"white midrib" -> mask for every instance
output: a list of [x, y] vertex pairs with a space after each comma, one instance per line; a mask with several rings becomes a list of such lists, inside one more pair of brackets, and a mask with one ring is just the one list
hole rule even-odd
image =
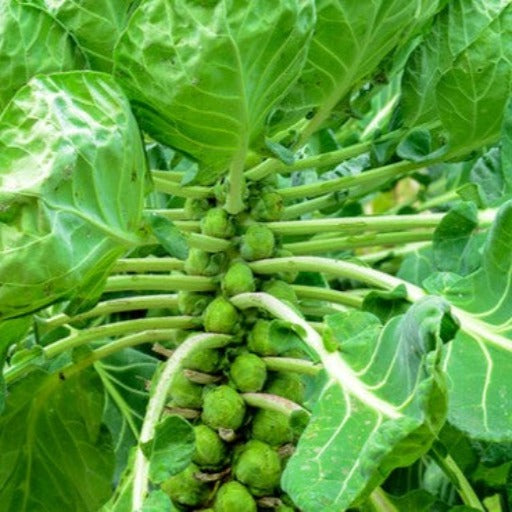
[[316, 352], [330, 378], [337, 383], [340, 387], [370, 408], [391, 419], [397, 419], [403, 416], [399, 409], [370, 392], [366, 386], [355, 374], [352, 369], [337, 352], [331, 353], [326, 350], [321, 337], [312, 327], [287, 305], [270, 295], [263, 293], [245, 293], [232, 298], [233, 304], [240, 308], [259, 306], [268, 311], [278, 318], [299, 326], [305, 331], [304, 341]]

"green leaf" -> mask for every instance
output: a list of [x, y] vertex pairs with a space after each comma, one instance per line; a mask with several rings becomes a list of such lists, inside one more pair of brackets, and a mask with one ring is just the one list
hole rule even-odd
[[[283, 474], [282, 485], [299, 507], [306, 512], [320, 509], [326, 512], [343, 510], [363, 499], [396, 467], [410, 464], [428, 450], [443, 422], [446, 408], [442, 375], [438, 366], [440, 358], [440, 325], [448, 306], [439, 299], [430, 297], [413, 305], [405, 315], [395, 317], [382, 328], [374, 315], [361, 312], [347, 313], [339, 317], [341, 351], [338, 357], [346, 367], [343, 371], [338, 365], [336, 370], [341, 373], [339, 380], [328, 371], [329, 380], [313, 411], [312, 418]], [[330, 371], [334, 373], [334, 362]]]
[[153, 234], [168, 254], [179, 259], [183, 260], [187, 259], [189, 250], [187, 239], [180, 230], [176, 227], [172, 221], [160, 215], [152, 214], [146, 216]]
[[30, 2], [44, 9], [57, 19], [76, 39], [81, 48], [87, 56], [92, 68], [104, 71], [111, 71], [113, 64], [113, 49], [128, 21], [134, 2], [127, 0], [110, 0], [99, 2], [95, 0], [60, 1], [48, 0], [30, 0]]
[[109, 436], [101, 426], [101, 419], [104, 401], [101, 383], [93, 370], [86, 370], [66, 380], [60, 380], [57, 374], [50, 375], [38, 369], [11, 388], [5, 412], [0, 418], [0, 450], [2, 457], [0, 468], [0, 501], [4, 512], [67, 512], [74, 510], [95, 512], [110, 496], [114, 459]]
[[183, 470], [191, 463], [195, 448], [195, 437], [193, 428], [186, 420], [179, 416], [167, 416], [157, 424], [155, 431], [155, 436], [149, 445], [143, 447], [145, 454], [149, 461], [149, 475], [152, 482], [159, 484]]
[[121, 90], [109, 76], [92, 72], [72, 72], [37, 77], [19, 91], [0, 117], [0, 283], [0, 318], [30, 312], [72, 295], [87, 296], [87, 288], [94, 289], [116, 259], [139, 241], [138, 235], [143, 205], [145, 162], [139, 131]]
[[156, 139], [194, 157], [202, 165], [195, 181], [212, 182], [232, 165], [243, 168], [248, 148], [258, 151], [264, 145], [263, 137], [266, 116], [295, 81], [304, 63], [314, 20], [313, 0], [253, 0], [245, 2], [222, 0], [203, 2], [188, 0], [148, 0], [140, 5], [132, 17], [115, 53], [115, 72], [126, 88], [143, 128]]
[[160, 490], [156, 490], [151, 492], [148, 496], [144, 502], [141, 512], [179, 512], [176, 508], [172, 503], [170, 498], [164, 491]]
[[70, 70], [80, 66], [82, 60], [67, 32], [49, 15], [36, 7], [25, 5], [15, 0], [0, 0], [0, 112], [17, 90], [36, 74]]
[[445, 347], [443, 366], [448, 375], [450, 408], [449, 419], [459, 429], [478, 439], [500, 442], [512, 440], [512, 390], [509, 377], [512, 373], [512, 257], [512, 201], [502, 206], [488, 235], [483, 251], [481, 267], [474, 273], [456, 282], [445, 294], [450, 303], [460, 308], [452, 312], [460, 324], [460, 329], [454, 340]]

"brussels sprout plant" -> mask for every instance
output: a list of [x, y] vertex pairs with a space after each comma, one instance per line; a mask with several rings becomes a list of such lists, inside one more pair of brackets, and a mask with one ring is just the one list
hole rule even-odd
[[98, 1], [0, 0], [0, 487], [0, 512], [406, 512], [509, 512], [512, 505], [512, 4], [511, 0], [170, 0]]

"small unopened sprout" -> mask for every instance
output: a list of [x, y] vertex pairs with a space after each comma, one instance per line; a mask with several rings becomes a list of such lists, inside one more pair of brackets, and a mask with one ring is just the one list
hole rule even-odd
[[290, 372], [279, 372], [277, 375], [270, 377], [264, 391], [268, 393], [277, 395], [288, 399], [298, 404], [302, 404], [305, 399], [305, 385], [301, 378], [297, 374]]
[[163, 483], [161, 487], [169, 496], [175, 504], [191, 506], [198, 506], [206, 502], [210, 493], [210, 489], [208, 485], [198, 480], [195, 476], [200, 470], [195, 464], [190, 464], [184, 471], [173, 476]]
[[293, 441], [293, 432], [290, 426], [289, 419], [284, 413], [277, 411], [261, 409], [255, 413], [252, 423], [252, 436], [253, 438], [266, 443], [272, 446], [279, 446]]
[[190, 275], [215, 276], [221, 272], [224, 266], [225, 260], [225, 255], [222, 253], [214, 253], [214, 254], [195, 248], [191, 248], [184, 265], [185, 272]]
[[217, 469], [225, 462], [227, 453], [226, 447], [225, 445], [216, 432], [206, 425], [198, 425], [194, 427], [195, 439], [195, 452], [192, 461], [202, 468], [211, 469]]
[[206, 213], [210, 208], [210, 205], [207, 199], [187, 198], [185, 201], [184, 207], [185, 215], [187, 219], [195, 220], [199, 220], [203, 218]]
[[194, 352], [187, 356], [183, 361], [183, 367], [192, 370], [208, 373], [213, 373], [219, 370], [221, 363], [221, 357], [220, 352], [216, 349], [202, 349]]
[[273, 255], [275, 248], [275, 240], [273, 232], [265, 226], [256, 224], [255, 225], [251, 225], [243, 236], [240, 249], [241, 255], [245, 260], [251, 261], [268, 258]]
[[243, 392], [256, 392], [261, 390], [265, 383], [267, 375], [266, 366], [262, 359], [255, 354], [247, 353], [243, 353], [236, 357], [232, 363], [230, 369], [230, 376], [232, 381], [236, 388]]
[[222, 428], [236, 430], [243, 424], [246, 408], [244, 400], [232, 387], [225, 385], [221, 385], [206, 392], [204, 396], [202, 418], [203, 422], [214, 429], [218, 429]]
[[201, 230], [203, 234], [214, 237], [221, 238], [231, 238], [234, 234], [234, 226], [226, 211], [221, 208], [212, 208], [207, 211], [205, 215], [201, 220]]
[[265, 221], [276, 221], [281, 219], [284, 211], [284, 204], [282, 196], [278, 192], [272, 191], [264, 191], [258, 198], [251, 208], [251, 214], [256, 220]]
[[233, 296], [242, 293], [254, 292], [256, 288], [253, 273], [249, 266], [243, 262], [234, 262], [228, 269], [222, 281], [222, 288], [225, 294], [229, 296]]
[[175, 376], [170, 387], [171, 405], [181, 408], [200, 408], [202, 404], [202, 399], [203, 387], [190, 381], [183, 373], [181, 370]]
[[228, 300], [223, 297], [219, 296], [210, 303], [206, 309], [205, 312], [203, 321], [205, 330], [209, 332], [228, 334], [231, 334], [236, 331], [239, 321], [239, 315], [235, 307]]
[[270, 334], [270, 328], [271, 324], [269, 320], [258, 319], [254, 325], [248, 336], [247, 343], [249, 350], [263, 356], [274, 356], [278, 355], [278, 351], [275, 346], [271, 343]]
[[178, 294], [178, 309], [182, 315], [187, 315], [196, 316], [202, 314], [210, 301], [211, 303], [212, 297], [209, 295], [199, 293], [184, 291], [180, 291]]
[[282, 301], [286, 301], [294, 305], [298, 305], [298, 299], [296, 294], [292, 286], [284, 281], [272, 279], [272, 280], [265, 282], [262, 287], [262, 291], [271, 295]]
[[256, 502], [245, 486], [235, 481], [231, 481], [221, 486], [217, 492], [214, 504], [214, 512], [256, 512], [257, 508]]
[[266, 443], [256, 440], [250, 440], [244, 445], [242, 449], [235, 458], [234, 471], [236, 478], [247, 486], [253, 495], [260, 496], [271, 494], [278, 487], [282, 470], [279, 456], [275, 450]]
[[[298, 276], [299, 271], [293, 269], [284, 271], [277, 274], [277, 277], [288, 283], [294, 283]], [[275, 256], [278, 258], [284, 258], [291, 257], [294, 255], [291, 251], [284, 249], [278, 249]]]

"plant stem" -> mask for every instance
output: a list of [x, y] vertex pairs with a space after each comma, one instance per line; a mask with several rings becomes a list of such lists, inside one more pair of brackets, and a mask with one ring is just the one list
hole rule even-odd
[[320, 300], [355, 308], [361, 308], [363, 303], [363, 297], [347, 292], [343, 292], [327, 288], [322, 288], [313, 286], [297, 285], [291, 285], [299, 298], [304, 298]]
[[198, 350], [222, 347], [229, 343], [231, 337], [223, 335], [202, 333], [191, 337], [184, 341], [176, 350], [173, 355], [163, 366], [163, 370], [159, 373], [147, 407], [139, 439], [139, 445], [136, 452], [133, 475], [133, 486], [131, 510], [138, 511], [142, 509], [144, 500], [148, 491], [149, 463], [145, 456], [141, 446], [153, 439], [156, 427], [162, 414], [168, 397], [169, 389], [174, 377], [181, 367], [183, 360], [190, 354]]
[[192, 329], [199, 326], [199, 322], [197, 318], [188, 316], [171, 316], [167, 317], [144, 318], [111, 323], [76, 332], [65, 338], [59, 340], [44, 347], [43, 352], [48, 359], [55, 357], [63, 352], [80, 346], [97, 339], [123, 335], [132, 332], [142, 331], [150, 329]]
[[328, 194], [323, 196], [313, 199], [300, 202], [284, 208], [283, 217], [284, 220], [297, 218], [308, 213], [312, 213], [325, 208], [336, 206], [339, 202], [335, 194]]
[[183, 178], [184, 172], [153, 169], [151, 169], [150, 172], [152, 177], [175, 182], [181, 182]]
[[242, 396], [247, 404], [252, 407], [284, 413], [286, 416], [290, 416], [295, 412], [299, 411], [307, 412], [303, 407], [296, 403], [280, 396], [266, 393], [243, 393]]
[[153, 180], [156, 191], [179, 197], [188, 198], [200, 198], [198, 199], [213, 197], [214, 193], [212, 187], [194, 186], [183, 186], [176, 182], [156, 177]]
[[389, 500], [382, 489], [383, 488], [377, 487], [370, 495], [369, 499], [375, 512], [400, 512]]
[[159, 215], [166, 218], [171, 221], [184, 220], [188, 219], [184, 209], [180, 208], [172, 209], [157, 209], [152, 208], [144, 210], [146, 213], [151, 214]]
[[346, 232], [362, 232], [367, 230], [388, 231], [394, 231], [418, 228], [432, 228], [437, 226], [444, 217], [444, 213], [430, 213], [432, 214], [414, 215], [380, 215], [318, 219], [293, 221], [267, 222], [266, 226], [276, 233], [283, 235], [299, 235], [341, 231]]
[[138, 296], [109, 300], [98, 303], [94, 308], [85, 312], [71, 317], [62, 313], [47, 319], [40, 319], [46, 332], [59, 326], [73, 322], [77, 322], [99, 316], [122, 312], [161, 308], [172, 308], [177, 307], [178, 302], [176, 294], [168, 295], [158, 295]]
[[358, 156], [370, 150], [372, 141], [360, 143], [334, 151], [296, 160], [291, 164], [287, 164], [275, 158], [268, 159], [245, 173], [246, 178], [253, 180], [260, 180], [269, 175], [275, 173], [289, 173], [300, 170], [328, 166], [338, 164], [353, 157]]
[[422, 249], [431, 245], [430, 241], [426, 242], [412, 243], [406, 244], [401, 247], [397, 247], [392, 249], [388, 249], [381, 251], [374, 252], [362, 255], [358, 255], [358, 259], [363, 262], [370, 264], [373, 264], [381, 260], [390, 258], [399, 257], [405, 256], [415, 251], [418, 251]]
[[443, 194], [441, 194], [431, 199], [419, 204], [417, 207], [418, 211], [424, 211], [433, 208], [441, 206], [453, 201], [459, 200], [460, 198], [456, 191], [450, 191]]
[[403, 280], [379, 271], [357, 264], [345, 261], [319, 257], [300, 257], [267, 259], [253, 262], [249, 265], [255, 273], [266, 274], [270, 274], [285, 271], [293, 271], [318, 272], [327, 274], [336, 277], [353, 279], [362, 282], [371, 287], [375, 287], [388, 290], [392, 290], [401, 285], [405, 287], [408, 300], [415, 301], [425, 297], [426, 293], [420, 288]]
[[214, 253], [217, 252], [222, 252], [228, 250], [231, 246], [231, 241], [206, 235], [195, 233], [190, 233], [187, 237], [190, 247]]
[[146, 258], [135, 258], [121, 259], [117, 260], [112, 270], [112, 273], [133, 272], [139, 273], [150, 272], [160, 272], [183, 271], [184, 267], [184, 262], [176, 258], [164, 258], [148, 257]]
[[228, 181], [229, 185], [225, 208], [228, 213], [235, 215], [244, 210], [243, 194], [245, 183], [244, 169], [247, 152], [247, 148], [243, 148], [239, 152], [230, 165]]
[[200, 276], [174, 275], [123, 275], [119, 276], [109, 276], [103, 293], [126, 291], [215, 291], [217, 287], [214, 279]]
[[350, 366], [344, 361], [339, 352], [329, 352], [325, 347], [321, 336], [310, 324], [302, 318], [291, 308], [271, 295], [263, 293], [244, 293], [231, 298], [232, 304], [241, 309], [256, 307], [263, 309], [277, 318], [301, 327], [301, 338], [318, 356], [328, 375], [348, 392], [360, 401], [391, 419], [397, 419], [403, 415], [399, 410], [387, 402], [383, 401], [372, 393], [366, 387], [359, 379]]
[[433, 235], [433, 230], [427, 231], [419, 231], [388, 233], [371, 233], [360, 235], [314, 240], [284, 244], [283, 248], [297, 255], [306, 254], [323, 253], [344, 250], [361, 247], [378, 246], [384, 245], [399, 244], [422, 241], [431, 240]]
[[370, 170], [354, 176], [346, 176], [326, 181], [321, 181], [310, 184], [303, 185], [280, 189], [279, 192], [284, 199], [294, 199], [306, 197], [314, 197], [373, 182], [376, 180], [390, 179], [398, 177], [418, 169], [425, 167], [425, 162], [416, 162], [402, 161], [378, 168]]
[[321, 365], [318, 365], [310, 361], [301, 359], [282, 357], [264, 357], [262, 358], [265, 363], [268, 370], [274, 371], [295, 372], [301, 374], [314, 376], [322, 369]]
[[485, 512], [485, 509], [479, 499], [469, 482], [460, 468], [455, 461], [449, 454], [445, 456], [441, 455], [434, 447], [430, 453], [436, 463], [449, 478], [456, 488], [463, 502], [467, 505], [483, 512]]

